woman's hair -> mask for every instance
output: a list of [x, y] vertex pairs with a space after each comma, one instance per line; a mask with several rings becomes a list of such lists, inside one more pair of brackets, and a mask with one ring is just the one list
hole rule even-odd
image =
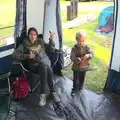
[[37, 35], [38, 37], [38, 32], [36, 28], [32, 27], [30, 29], [29, 27], [28, 33], [28, 37], [31, 31], [34, 31]]
[[76, 33], [76, 40], [77, 40], [82, 36], [86, 37], [86, 33], [84, 31], [80, 30]]

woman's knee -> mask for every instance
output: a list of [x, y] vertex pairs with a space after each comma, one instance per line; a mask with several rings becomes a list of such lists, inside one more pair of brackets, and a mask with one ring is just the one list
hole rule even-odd
[[38, 67], [39, 71], [40, 72], [47, 72], [47, 66], [46, 65], [41, 63], [41, 65], [40, 63]]
[[49, 66], [47, 66], [47, 70], [49, 74], [53, 74], [53, 69]]

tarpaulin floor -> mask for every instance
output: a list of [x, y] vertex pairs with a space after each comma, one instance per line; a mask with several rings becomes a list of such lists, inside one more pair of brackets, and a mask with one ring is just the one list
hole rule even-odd
[[61, 98], [61, 102], [60, 104], [62, 109], [61, 114], [59, 114], [60, 112], [58, 108], [55, 106], [57, 106], [54, 102], [50, 101], [43, 107], [40, 107], [38, 104], [39, 100], [39, 96], [38, 94], [34, 92], [29, 94], [24, 100], [16, 101], [12, 101], [7, 119], [8, 120], [120, 120], [120, 100], [119, 96], [116, 96], [112, 94], [99, 94], [99, 95], [86, 89], [84, 89], [80, 92], [74, 97], [71, 97], [70, 93], [71, 91], [72, 85], [72, 81], [69, 79], [65, 77], [55, 77], [56, 81], [55, 86], [56, 84], [56, 88]]
[[0, 95], [0, 120], [5, 120], [6, 117], [9, 109], [10, 101], [10, 96], [8, 95]]

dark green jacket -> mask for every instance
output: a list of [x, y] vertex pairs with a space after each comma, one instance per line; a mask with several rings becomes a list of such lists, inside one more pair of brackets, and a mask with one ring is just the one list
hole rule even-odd
[[[31, 43], [29, 39], [25, 39], [22, 44], [21, 43], [17, 49], [16, 48], [12, 55], [13, 58], [15, 63], [17, 62], [21, 62], [23, 60], [28, 60], [28, 62], [33, 63], [39, 62], [43, 62], [43, 63], [48, 65], [50, 66], [51, 64], [49, 59], [46, 53], [53, 52], [54, 52], [55, 48], [55, 45], [53, 40], [51, 39], [49, 39], [49, 43], [47, 44], [42, 40], [44, 39], [38, 39], [37, 42], [33, 43]], [[29, 60], [29, 54], [32, 52], [34, 52], [36, 56], [34, 60]], [[36, 49], [39, 44], [41, 47], [41, 49], [39, 53], [36, 53], [35, 50]]]

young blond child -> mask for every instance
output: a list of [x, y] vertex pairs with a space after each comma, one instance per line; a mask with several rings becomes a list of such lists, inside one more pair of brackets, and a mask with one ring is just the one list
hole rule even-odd
[[73, 63], [72, 67], [73, 73], [73, 86], [71, 94], [72, 96], [76, 95], [77, 92], [83, 88], [83, 85], [85, 80], [86, 70], [87, 72], [90, 68], [90, 64], [89, 62], [92, 57], [93, 57], [93, 53], [88, 45], [85, 44], [86, 38], [86, 33], [83, 31], [78, 31], [76, 34], [76, 39], [77, 43], [74, 46], [71, 51], [71, 56], [70, 56]]

